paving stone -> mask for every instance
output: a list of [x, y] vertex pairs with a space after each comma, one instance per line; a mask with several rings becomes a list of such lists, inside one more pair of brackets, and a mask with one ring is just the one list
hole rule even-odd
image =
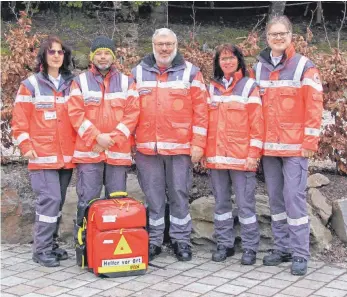
[[249, 265], [242, 265], [233, 263], [233, 264], [229, 265], [231, 266], [226, 267], [226, 269], [239, 272], [245, 273], [250, 271], [256, 268], [255, 266]]
[[315, 268], [317, 269], [320, 268], [325, 265], [325, 263], [320, 261], [308, 261], [308, 267]]
[[211, 252], [207, 252], [202, 250], [200, 251], [198, 251], [195, 253], [196, 257], [200, 258], [211, 259]]
[[194, 269], [191, 269], [182, 273], [182, 275], [194, 277], [199, 278], [205, 277], [213, 273], [211, 272], [213, 271], [209, 271], [196, 268], [192, 268]]
[[224, 293], [233, 295], [237, 295], [247, 290], [248, 288], [246, 287], [233, 285], [231, 284], [225, 284], [219, 287], [214, 289], [216, 291]]
[[[289, 267], [293, 264], [290, 262], [284, 262], [278, 265], [280, 267]], [[309, 264], [308, 265], [309, 267]]]
[[25, 284], [21, 284], [12, 287], [5, 290], [3, 292], [10, 293], [17, 295], [22, 296], [26, 294], [28, 294], [38, 289], [35, 287], [29, 286]]
[[71, 290], [69, 288], [65, 288], [54, 285], [49, 285], [51, 286], [47, 286], [36, 291], [36, 293], [45, 295], [50, 296], [57, 296]]
[[157, 270], [152, 272], [151, 274], [153, 275], [157, 275], [165, 277], [171, 277], [176, 275], [180, 273], [182, 273], [182, 271], [181, 270], [169, 269], [159, 269]]
[[177, 258], [169, 255], [164, 255], [166, 256], [160, 256], [154, 259], [156, 260], [152, 261], [150, 262], [152, 263], [158, 262], [162, 263], [171, 264], [177, 262], [178, 262]]
[[80, 287], [89, 284], [89, 282], [80, 280], [75, 278], [71, 278], [63, 281], [60, 281], [56, 283], [57, 286], [66, 287], [66, 288], [75, 289]]
[[21, 245], [12, 249], [11, 252], [19, 254], [24, 253], [32, 252], [32, 246], [28, 244], [23, 244], [25, 245]]
[[5, 269], [1, 269], [1, 279], [17, 274], [19, 273], [16, 271]]
[[30, 293], [22, 296], [25, 297], [47, 297], [47, 295], [44, 295], [36, 293]]
[[255, 286], [261, 282], [260, 280], [248, 279], [249, 278], [239, 277], [233, 280], [232, 279], [232, 284], [234, 285], [246, 287], [250, 288], [254, 286]]
[[20, 258], [28, 260], [32, 260], [32, 252], [28, 252], [26, 253], [18, 254], [17, 257]]
[[128, 290], [139, 291], [152, 285], [147, 283], [136, 281], [137, 280], [133, 280], [129, 282], [128, 282], [118, 285], [118, 287], [116, 288], [126, 289]]
[[98, 289], [97, 289], [84, 286], [85, 287], [82, 287], [69, 291], [69, 294], [76, 296], [86, 297], [93, 296], [97, 296], [103, 291]]
[[20, 273], [16, 272], [18, 273], [16, 276], [30, 280], [42, 277], [47, 274], [47, 273], [39, 271], [33, 270], [29, 271], [27, 271]]
[[77, 279], [78, 279], [90, 282], [96, 281], [98, 278], [92, 273], [88, 272], [86, 273], [73, 276]]
[[44, 277], [40, 277], [40, 278], [29, 281], [24, 284], [32, 286], [39, 288], [43, 288], [47, 286], [49, 286], [58, 282], [55, 280], [49, 279]]
[[1, 281], [1, 284], [4, 285], [11, 287], [14, 286], [19, 285], [19, 284], [27, 282], [27, 279], [22, 278], [14, 276], [10, 276], [5, 278], [4, 277]]
[[132, 291], [123, 289], [115, 287], [110, 289], [109, 289], [105, 291], [99, 293], [99, 295], [103, 296], [112, 297], [121, 297], [133, 295], [136, 292]]
[[347, 295], [346, 292], [347, 291], [324, 287], [315, 292], [316, 295], [324, 296], [329, 297], [342, 297]]
[[165, 280], [167, 278], [160, 276], [153, 277], [151, 274], [147, 274], [136, 278], [136, 282], [137, 281], [149, 284], [155, 284]]
[[118, 283], [111, 281], [108, 279], [100, 279], [93, 282], [87, 282], [86, 285], [88, 287], [104, 290], [107, 290], [113, 287], [118, 286]]
[[212, 276], [221, 277], [223, 278], [234, 279], [240, 276], [243, 273], [229, 270], [222, 270], [217, 272], [216, 272], [212, 274]]
[[327, 283], [327, 287], [335, 288], [338, 289], [347, 291], [347, 282], [338, 280], [334, 280], [328, 284]]
[[199, 265], [199, 269], [206, 270], [214, 272], [218, 271], [224, 268], [224, 265], [223, 264], [219, 264], [212, 262], [208, 262], [206, 263], [205, 263], [201, 265]]
[[8, 269], [21, 272], [29, 270], [32, 270], [36, 268], [36, 266], [25, 262], [21, 263], [19, 263], [9, 266]]
[[282, 291], [280, 292], [283, 294], [289, 295], [291, 296], [304, 297], [308, 296], [314, 292], [314, 290], [300, 287], [297, 287], [293, 285], [288, 287]]
[[134, 296], [151, 297], [161, 297], [167, 294], [167, 293], [162, 291], [158, 291], [148, 288], [146, 288], [139, 291], [134, 294], [130, 296]]
[[243, 292], [245, 293], [241, 293], [241, 294], [237, 296], [240, 297], [263, 297], [263, 295], [260, 295], [247, 292]]
[[296, 288], [297, 287], [300, 287], [310, 289], [316, 290], [320, 288], [325, 285], [325, 283], [307, 279], [302, 279], [295, 283]]
[[150, 287], [152, 289], [167, 292], [171, 292], [175, 291], [183, 286], [184, 285], [179, 284], [171, 283], [165, 281], [156, 284]]
[[61, 271], [50, 274], [49, 274], [44, 277], [60, 281], [63, 281], [74, 277], [75, 275], [75, 274], [64, 271]]
[[173, 283], [179, 284], [186, 285], [198, 280], [198, 278], [186, 276], [184, 275], [177, 275], [171, 278], [166, 279], [166, 281]]
[[339, 280], [347, 282], [347, 274], [346, 274], [339, 276], [338, 279]]
[[17, 256], [17, 254], [16, 253], [5, 250], [3, 251], [1, 251], [0, 257], [2, 260], [8, 258], [13, 258]]
[[13, 295], [8, 293], [4, 293], [2, 290], [1, 295], [1, 297], [14, 297], [18, 295]]
[[61, 266], [55, 267], [49, 267], [41, 266], [37, 266], [35, 269], [35, 270], [44, 272], [51, 273], [59, 271], [64, 269], [66, 267]]
[[207, 284], [199, 283], [193, 283], [186, 286], [183, 288], [182, 289], [189, 291], [195, 292], [198, 293], [203, 294], [214, 289], [217, 286]]
[[318, 273], [322, 273], [331, 275], [338, 276], [346, 272], [346, 270], [344, 269], [339, 268], [335, 267], [327, 266], [322, 267], [321, 269], [317, 270]]
[[224, 278], [212, 276], [208, 276], [204, 278], [198, 280], [198, 283], [208, 284], [216, 286], [219, 286], [229, 281], [229, 280]]
[[74, 297], [76, 296], [72, 295], [64, 293], [64, 294], [59, 295], [58, 297]]
[[266, 280], [261, 283], [261, 285], [266, 286], [273, 288], [275, 288], [282, 289], [291, 285], [292, 285], [292, 282], [284, 280], [271, 278], [267, 280]]
[[24, 259], [19, 257], [10, 257], [12, 258], [7, 258], [1, 261], [4, 265], [11, 265], [11, 266], [18, 263], [26, 262], [27, 260], [28, 259]]
[[203, 295], [200, 296], [205, 297], [225, 297], [230, 296], [229, 294], [225, 294], [220, 292], [212, 291], [209, 292]]
[[332, 280], [337, 277], [334, 275], [325, 274], [317, 272], [314, 272], [310, 274], [306, 276], [305, 275], [305, 279], [316, 280], [314, 281], [328, 282], [332, 281]]
[[175, 269], [184, 271], [187, 270], [194, 268], [196, 265], [180, 261], [181, 262], [178, 262], [171, 264], [168, 266], [167, 265], [167, 269]]
[[286, 271], [282, 271], [284, 272], [280, 272], [279, 274], [273, 275], [274, 278], [279, 279], [280, 279], [293, 282], [298, 280], [303, 277], [301, 276], [292, 275], [290, 272]]
[[182, 290], [178, 290], [174, 292], [169, 293], [171, 294], [165, 295], [168, 297], [196, 297], [201, 295], [198, 293], [191, 292]]
[[63, 271], [75, 274], [75, 275], [80, 274], [82, 274], [86, 272], [86, 271], [80, 268], [80, 267], [76, 265], [74, 266], [73, 266], [66, 268], [61, 271]]
[[69, 259], [61, 261], [60, 260], [60, 265], [64, 267], [69, 267], [77, 265], [76, 264], [76, 260], [74, 259], [70, 259], [69, 257]]
[[[139, 276], [129, 276], [128, 277], [124, 277], [110, 278], [107, 280], [117, 283], [125, 283], [131, 281], [135, 279], [138, 280]], [[99, 278], [94, 275], [95, 279], [96, 280], [101, 279]], [[140, 276], [141, 277], [145, 276], [147, 275], [142, 275], [144, 276]]]
[[191, 261], [188, 262], [191, 264], [199, 265], [204, 263], [209, 262], [209, 260], [205, 258], [195, 257], [193, 257]]
[[264, 272], [268, 273], [275, 274], [279, 273], [285, 269], [284, 267], [272, 266], [262, 266], [260, 267], [255, 269], [254, 272], [258, 272], [262, 273]]
[[277, 288], [267, 287], [268, 286], [257, 285], [247, 291], [247, 293], [250, 292], [250, 293], [259, 295], [264, 296], [271, 296], [280, 291], [282, 289]]
[[273, 275], [272, 274], [264, 272], [259, 273], [254, 270], [251, 271], [243, 275], [243, 277], [248, 278], [259, 280], [264, 280], [269, 278]]

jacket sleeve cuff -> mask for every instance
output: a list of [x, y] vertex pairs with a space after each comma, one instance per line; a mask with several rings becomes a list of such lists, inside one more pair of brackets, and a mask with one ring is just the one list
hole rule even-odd
[[30, 140], [25, 140], [24, 142], [19, 145], [20, 150], [23, 156], [24, 155], [29, 151], [34, 149], [33, 148], [32, 144]]
[[302, 145], [302, 148], [307, 150], [316, 151], [318, 150], [318, 140], [316, 141], [304, 141]]
[[261, 155], [261, 149], [253, 147], [250, 147], [248, 155], [249, 158], [259, 158]]
[[206, 137], [204, 136], [195, 135], [193, 138], [191, 145], [194, 146], [198, 146], [202, 148], [203, 149], [205, 149], [206, 145]]

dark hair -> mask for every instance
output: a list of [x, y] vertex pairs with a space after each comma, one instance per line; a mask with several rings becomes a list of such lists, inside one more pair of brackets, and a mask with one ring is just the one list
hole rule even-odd
[[246, 76], [247, 74], [246, 66], [243, 54], [241, 50], [236, 46], [231, 44], [222, 44], [216, 48], [216, 51], [214, 59], [214, 78], [218, 80], [219, 79], [221, 79], [224, 75], [224, 74], [220, 66], [219, 59], [222, 52], [230, 52], [234, 54], [237, 57], [238, 61], [238, 66], [237, 70], [241, 69], [243, 76]]
[[53, 44], [54, 43], [59, 43], [64, 51], [65, 50], [63, 63], [59, 70], [59, 73], [66, 74], [71, 74], [70, 66], [72, 65], [72, 53], [71, 49], [67, 46], [56, 36], [50, 36], [42, 42], [36, 59], [37, 63], [34, 69], [35, 72], [37, 73], [42, 71], [44, 74], [48, 74], [48, 70], [47, 57], [46, 57], [48, 48], [50, 50]]

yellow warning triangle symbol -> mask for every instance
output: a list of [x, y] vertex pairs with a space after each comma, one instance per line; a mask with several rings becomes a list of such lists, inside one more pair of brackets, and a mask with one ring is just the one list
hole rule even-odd
[[120, 239], [114, 252], [114, 255], [129, 254], [133, 253], [132, 252], [132, 251], [123, 234]]

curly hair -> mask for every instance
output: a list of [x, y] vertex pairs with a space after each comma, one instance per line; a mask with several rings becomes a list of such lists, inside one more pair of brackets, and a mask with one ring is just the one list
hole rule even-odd
[[214, 78], [218, 80], [223, 78], [224, 74], [220, 66], [219, 59], [222, 52], [230, 52], [234, 54], [237, 58], [238, 62], [238, 66], [237, 70], [241, 69], [243, 76], [249, 75], [246, 69], [246, 65], [242, 51], [236, 46], [231, 44], [222, 44], [216, 48], [216, 53], [215, 53], [213, 69], [214, 69]]
[[50, 36], [42, 42], [36, 60], [36, 64], [34, 70], [34, 72], [38, 73], [39, 72], [43, 72], [44, 74], [48, 74], [48, 70], [47, 57], [46, 57], [48, 48], [50, 50], [54, 42], [55, 43], [59, 43], [64, 51], [65, 51], [64, 56], [63, 64], [62, 65], [59, 69], [59, 73], [64, 74], [71, 74], [71, 69], [70, 69], [73, 64], [72, 57], [72, 53], [71, 49], [67, 46], [56, 36]]

